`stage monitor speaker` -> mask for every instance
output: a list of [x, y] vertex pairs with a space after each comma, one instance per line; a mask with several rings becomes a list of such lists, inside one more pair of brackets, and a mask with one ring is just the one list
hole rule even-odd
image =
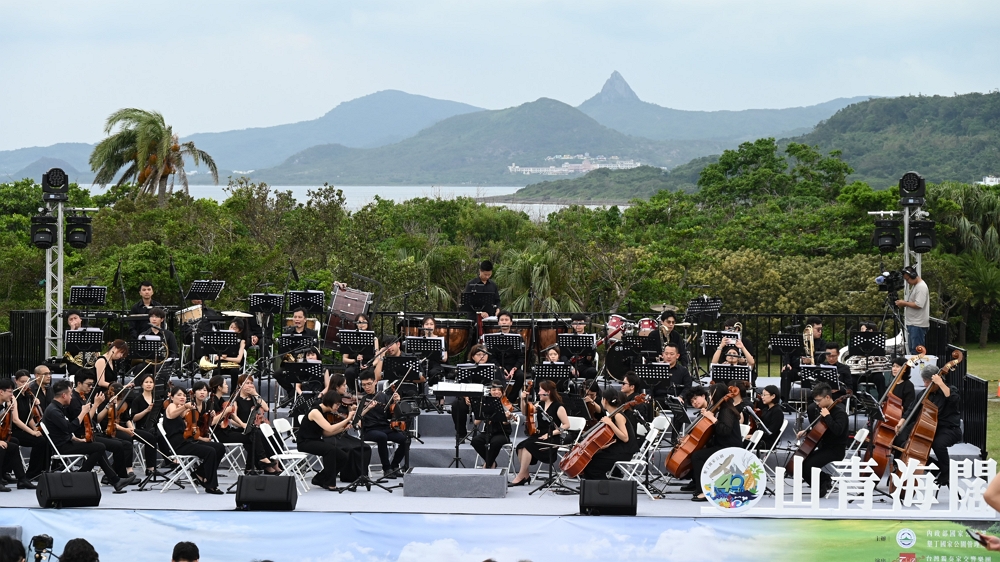
[[581, 480], [579, 502], [581, 515], [628, 515], [635, 516], [637, 512], [637, 483], [633, 481], [605, 480]]
[[289, 511], [294, 510], [297, 503], [297, 490], [294, 476], [267, 476], [263, 475], [255, 476], [241, 475], [237, 481], [236, 502], [237, 509], [253, 511]]
[[87, 472], [49, 472], [41, 474], [37, 483], [36, 494], [39, 506], [43, 508], [84, 507], [92, 507], [99, 506], [101, 498], [100, 484], [96, 472], [89, 471]]

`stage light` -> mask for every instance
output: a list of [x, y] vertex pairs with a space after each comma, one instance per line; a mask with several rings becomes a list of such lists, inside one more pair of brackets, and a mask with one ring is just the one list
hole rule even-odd
[[30, 232], [32, 244], [41, 249], [50, 249], [57, 241], [57, 218], [47, 214], [48, 210], [44, 208], [39, 208], [39, 214], [31, 218]]
[[81, 216], [73, 215], [66, 218], [66, 241], [71, 247], [79, 249], [86, 248], [88, 244], [92, 241], [92, 229], [91, 225], [92, 219], [84, 215]]
[[909, 225], [909, 244], [910, 250], [916, 253], [925, 253], [930, 251], [935, 245], [934, 229], [935, 221], [927, 220], [912, 220]]
[[52, 201], [68, 201], [68, 188], [69, 186], [68, 177], [62, 169], [58, 168], [53, 168], [43, 174], [42, 181], [43, 201], [47, 202]]
[[899, 189], [901, 197], [900, 205], [904, 207], [918, 207], [923, 205], [925, 201], [926, 191], [926, 184], [924, 178], [915, 172], [906, 172], [899, 181]]
[[875, 228], [872, 239], [872, 245], [878, 247], [879, 251], [885, 253], [895, 251], [901, 241], [900, 228], [900, 220], [892, 219], [894, 220], [875, 220]]

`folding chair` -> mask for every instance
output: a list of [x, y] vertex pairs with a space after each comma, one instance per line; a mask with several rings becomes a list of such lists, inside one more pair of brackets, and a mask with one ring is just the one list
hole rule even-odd
[[54, 452], [52, 456], [53, 461], [59, 461], [63, 466], [62, 472], [71, 472], [85, 461], [87, 455], [81, 454], [62, 454], [54, 444], [44, 422], [40, 422], [41, 428]]
[[[302, 469], [307, 462], [308, 454], [295, 451], [293, 452], [288, 450], [283, 439], [277, 436], [270, 424], [263, 423], [258, 426], [264, 436], [264, 440], [271, 449], [272, 453], [271, 457], [283, 463], [285, 470], [291, 473], [295, 478], [302, 492], [305, 493], [310, 490], [310, 486], [306, 479]], [[277, 442], [277, 448], [274, 446]], [[307, 471], [309, 467], [305, 467]]]
[[[617, 461], [612, 470], [607, 474], [610, 479], [630, 480], [636, 482], [639, 489], [646, 493], [652, 499], [657, 499], [645, 484], [645, 471], [649, 464], [650, 456], [659, 448], [659, 444], [664, 434], [666, 426], [666, 420], [662, 417], [657, 417], [647, 431], [638, 451], [634, 454], [632, 459], [625, 461]], [[620, 478], [613, 475], [616, 469], [623, 474]], [[657, 424], [656, 420], [663, 420], [662, 424]]]
[[185, 477], [196, 493], [199, 493], [191, 472], [200, 462], [200, 458], [194, 455], [181, 455], [176, 452], [166, 435], [162, 417], [157, 423], [157, 427], [168, 447], [170, 452], [170, 460], [177, 465], [166, 475], [166, 481], [161, 489], [161, 493], [165, 492], [171, 486], [175, 484], [181, 477]]
[[[848, 460], [855, 456], [857, 456], [869, 433], [868, 428], [861, 428], [856, 433], [854, 439], [845, 452], [844, 460]], [[829, 498], [839, 485], [839, 481], [834, 480], [833, 484], [824, 498]], [[832, 463], [831, 463], [826, 466], [832, 466]]]
[[767, 462], [773, 454], [782, 436], [788, 425], [788, 420], [784, 419], [777, 436], [771, 446], [762, 457], [760, 455], [760, 451], [758, 451], [758, 455], [765, 469], [770, 475], [773, 480], [776, 476], [775, 471], [767, 463]]
[[[510, 437], [509, 442], [503, 445], [500, 452], [508, 452], [508, 475], [511, 472], [513, 463], [514, 449], [520, 424], [520, 417], [516, 415], [511, 422], [512, 430]], [[478, 467], [481, 458], [478, 452], [473, 466]], [[485, 462], [483, 466], [485, 469]]]
[[227, 474], [238, 478], [241, 469], [240, 462], [244, 463], [244, 467], [246, 462], [243, 443], [231, 443], [221, 442], [210, 427], [211, 439], [224, 445], [226, 451], [220, 462], [220, 468], [225, 462]]
[[548, 475], [544, 484], [528, 493], [530, 495], [542, 488], [561, 488], [572, 490], [566, 483], [567, 477], [560, 471], [556, 474], [553, 470], [560, 470], [556, 467], [560, 462], [563, 456], [570, 452], [575, 445], [580, 441], [583, 431], [586, 426], [586, 419], [582, 417], [572, 416], [568, 416], [569, 426], [568, 431], [576, 432], [576, 436], [572, 443], [564, 443], [558, 447], [555, 459], [550, 463], [539, 461], [538, 466], [534, 474], [533, 478], [537, 478], [540, 472], [543, 468], [542, 464], [547, 465]]
[[748, 442], [745, 450], [752, 450], [756, 448], [758, 444], [764, 433], [763, 430], [755, 430]]

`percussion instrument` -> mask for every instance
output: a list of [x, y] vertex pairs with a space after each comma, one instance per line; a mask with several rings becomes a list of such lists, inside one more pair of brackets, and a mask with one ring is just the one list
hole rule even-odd
[[[535, 319], [535, 351], [539, 352], [552, 345], [557, 343], [557, 334], [562, 333], [570, 333], [569, 326], [561, 320], [549, 318]], [[510, 332], [520, 334], [527, 346], [530, 340], [531, 332], [531, 320], [522, 318], [513, 320]], [[496, 319], [486, 318], [483, 323], [485, 333], [497, 333], [501, 331]]]
[[[476, 325], [472, 320], [465, 318], [435, 318], [435, 329], [432, 335], [444, 338], [447, 351], [450, 357], [460, 357], [466, 351], [472, 331]], [[411, 317], [404, 320], [398, 317], [399, 326], [404, 326], [406, 336], [426, 336], [422, 328], [422, 318]]]
[[619, 330], [617, 335], [608, 339], [620, 340], [622, 335], [633, 325], [622, 316], [614, 314], [608, 320], [606, 327], [609, 332], [613, 331], [617, 329]]
[[202, 305], [195, 305], [177, 311], [175, 314], [176, 321], [180, 324], [188, 323], [200, 320], [204, 314]]
[[[306, 318], [304, 326], [308, 329], [310, 329], [318, 332], [321, 326], [319, 320], [312, 318]], [[285, 326], [290, 327], [294, 325], [293, 320], [290, 316], [285, 319]]]
[[636, 350], [629, 348], [622, 342], [614, 342], [609, 345], [604, 361], [607, 371], [615, 380], [621, 381], [629, 371], [633, 371], [635, 366], [641, 364], [642, 361], [640, 353]]
[[246, 318], [250, 318], [254, 315], [240, 311], [230, 311], [221, 311], [220, 314], [227, 317]]
[[[325, 342], [329, 344], [339, 344], [338, 331], [342, 329], [349, 330], [357, 330], [357, 325], [355, 320], [359, 314], [368, 316], [369, 308], [373, 301], [373, 293], [364, 292], [356, 289], [342, 287], [341, 285], [335, 285], [332, 293], [326, 332], [324, 336]], [[373, 329], [370, 325], [368, 329]]]
[[642, 318], [639, 322], [639, 336], [646, 335], [656, 330], [659, 323], [655, 319], [649, 318]]

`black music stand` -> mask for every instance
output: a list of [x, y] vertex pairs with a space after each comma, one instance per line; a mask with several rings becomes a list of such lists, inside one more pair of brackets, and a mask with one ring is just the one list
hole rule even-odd
[[249, 295], [249, 312], [254, 313], [273, 314], [281, 312], [284, 304], [284, 295], [267, 293], [255, 293]]
[[709, 350], [713, 350], [718, 349], [723, 339], [740, 339], [742, 333], [733, 331], [722, 331], [702, 330], [702, 348], [703, 356], [710, 357]]
[[874, 428], [874, 422], [885, 422], [886, 420], [881, 407], [877, 399], [873, 397], [870, 393], [864, 392], [855, 393], [854, 396], [865, 410], [870, 424]]
[[313, 337], [302, 334], [282, 334], [279, 339], [279, 354], [284, 355], [300, 351], [304, 351], [309, 348], [317, 346], [317, 339]]
[[671, 428], [671, 444], [677, 445], [677, 437], [683, 433], [687, 424], [688, 426], [691, 422], [683, 403], [674, 396], [670, 396], [660, 408], [669, 410], [672, 413], [670, 422]]
[[185, 298], [190, 301], [191, 300], [212, 301], [217, 300], [225, 285], [225, 281], [219, 280], [194, 280]]
[[486, 384], [487, 381], [491, 383], [495, 380], [496, 372], [496, 365], [489, 363], [480, 364], [470, 363], [465, 363], [456, 365], [455, 376], [456, 383], [473, 384]]
[[306, 290], [304, 291], [289, 291], [285, 294], [288, 306], [288, 310], [294, 310], [301, 308], [305, 310], [306, 314], [319, 314], [325, 311], [325, 292], [314, 290]]
[[84, 286], [70, 286], [70, 297], [69, 302], [70, 306], [80, 306], [84, 307], [97, 306], [103, 306], [106, 304], [107, 286], [97, 286], [88, 285]]
[[218, 355], [234, 356], [239, 353], [240, 341], [239, 335], [235, 331], [229, 330], [221, 330], [212, 332], [203, 332], [197, 335], [202, 347], [201, 348], [205, 355], [213, 354]]
[[342, 329], [338, 331], [341, 351], [344, 356], [353, 358], [361, 354], [365, 360], [371, 359], [375, 353], [375, 335], [374, 331], [345, 330]]
[[829, 384], [834, 391], [840, 390], [842, 386], [836, 366], [824, 364], [818, 365], [800, 365], [800, 374], [802, 381], [817, 382], [825, 382]]
[[[558, 386], [563, 382], [567, 382], [575, 376], [572, 373], [572, 366], [568, 363], [541, 363], [533, 366], [533, 370], [534, 376], [537, 381], [550, 380]], [[560, 388], [566, 388], [565, 385]]]
[[569, 355], [580, 356], [593, 352], [596, 348], [597, 334], [573, 334], [557, 334], [557, 345]]
[[871, 385], [870, 378], [872, 375], [870, 362], [872, 356], [885, 356], [886, 352], [885, 345], [886, 337], [885, 333], [879, 332], [866, 332], [852, 331], [849, 338], [848, 353], [849, 356], [861, 356], [865, 358], [865, 371], [862, 376]]
[[805, 353], [803, 338], [802, 334], [770, 334], [768, 344], [771, 349], [781, 354], [793, 355], [797, 353], [803, 357]]
[[[399, 381], [400, 387], [404, 384], [416, 384], [407, 382], [419, 379], [420, 375], [419, 369], [421, 361], [418, 357], [410, 355], [402, 355], [397, 357], [387, 356], [383, 356], [382, 378], [388, 381]], [[404, 396], [400, 388], [397, 388], [397, 392]]]
[[101, 352], [104, 344], [104, 334], [103, 330], [96, 328], [87, 328], [78, 330], [67, 330], [64, 335], [66, 348], [67, 352], [73, 355], [83, 352]]
[[141, 359], [152, 360], [156, 362], [162, 361], [163, 351], [165, 343], [162, 337], [157, 335], [141, 335], [135, 342], [134, 347], [130, 347], [130, 354], [134, 353], [136, 357]]
[[645, 336], [633, 335], [626, 335], [622, 337], [622, 341], [624, 342], [634, 350], [638, 350], [639, 354], [655, 357], [661, 355], [663, 350], [661, 348], [659, 332], [655, 331]]
[[[256, 364], [261, 364], [257, 377], [263, 386], [265, 380], [269, 381], [273, 378], [274, 370], [272, 359], [273, 355], [273, 338], [274, 334], [273, 323], [274, 314], [280, 314], [284, 304], [284, 295], [269, 293], [253, 293], [248, 296], [250, 313], [262, 315], [260, 325], [261, 333]], [[273, 388], [273, 384], [268, 384], [268, 401], [270, 401]]]
[[283, 371], [289, 373], [294, 382], [303, 384], [307, 384], [319, 382], [322, 387], [323, 381], [323, 373], [324, 367], [321, 361], [293, 362], [285, 363], [282, 367]]
[[746, 383], [747, 389], [751, 389], [752, 369], [747, 365], [734, 365], [724, 363], [720, 364], [711, 364], [709, 370], [713, 380], [720, 381], [742, 381]]
[[719, 311], [723, 304], [721, 298], [704, 296], [690, 300], [685, 311], [684, 322], [698, 323], [701, 316], [708, 316], [713, 319], [719, 316]]
[[[430, 358], [434, 356], [439, 364], [444, 352], [444, 338], [437, 336], [422, 337], [420, 336], [408, 336], [403, 340], [403, 344], [405, 353], [419, 357], [422, 361], [420, 368], [424, 379], [427, 379]], [[423, 388], [419, 390], [417, 407], [426, 411], [439, 409], [428, 400]]]
[[484, 334], [483, 338], [490, 355], [494, 355], [498, 358], [498, 362], [503, 366], [507, 357], [512, 354], [518, 354], [523, 357], [525, 350], [525, 343], [523, 337], [519, 334], [510, 333], [506, 334], [502, 333], [492, 333], [490, 334]]
[[656, 398], [653, 391], [653, 387], [662, 384], [670, 390], [669, 395], [679, 395], [682, 390], [676, 387], [670, 380], [669, 363], [655, 362], [635, 366], [633, 370], [642, 383], [644, 388], [648, 390], [648, 394], [655, 402]]

